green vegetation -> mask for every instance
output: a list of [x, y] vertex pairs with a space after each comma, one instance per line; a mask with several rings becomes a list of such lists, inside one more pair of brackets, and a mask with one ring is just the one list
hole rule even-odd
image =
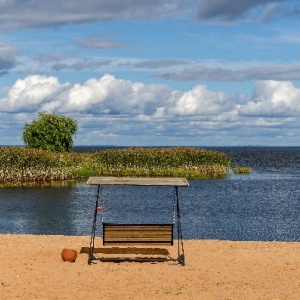
[[92, 176], [128, 176], [169, 177], [182, 176], [190, 179], [211, 178], [220, 177], [227, 174], [231, 165], [231, 161], [229, 157], [220, 152], [195, 148], [133, 148], [106, 150], [93, 153], [60, 153], [43, 150], [17, 147], [0, 148], [0, 182], [4, 183], [29, 182], [47, 182], [55, 180], [60, 180], [82, 179]]
[[72, 171], [73, 168], [82, 167], [82, 162], [83, 160], [80, 155], [75, 155], [71, 153], [59, 153], [42, 150], [17, 147], [7, 148], [0, 148], [0, 181], [3, 182], [26, 181], [42, 181], [59, 180], [72, 179]]
[[97, 166], [100, 175], [107, 176], [136, 176], [161, 177], [183, 176], [189, 178], [204, 178], [221, 176], [227, 174], [231, 164], [229, 157], [222, 153], [214, 151], [205, 150], [197, 148], [133, 148], [109, 150], [97, 152], [94, 156], [97, 163], [100, 163]]
[[76, 133], [78, 125], [76, 121], [71, 118], [66, 117], [57, 115], [54, 113], [51, 114], [39, 113], [39, 118], [36, 120], [34, 120], [30, 123], [25, 124], [22, 138], [28, 148], [42, 149], [44, 150], [60, 152], [70, 152], [73, 147], [73, 135]]
[[235, 167], [234, 169], [233, 167], [233, 172], [236, 174], [248, 174], [252, 173], [252, 169], [248, 167]]

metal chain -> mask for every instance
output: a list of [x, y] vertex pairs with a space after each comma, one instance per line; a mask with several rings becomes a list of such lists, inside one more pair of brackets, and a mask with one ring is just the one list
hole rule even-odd
[[176, 190], [174, 186], [174, 196], [173, 211], [173, 224], [175, 224], [176, 214], [176, 199], [177, 201], [176, 194]]

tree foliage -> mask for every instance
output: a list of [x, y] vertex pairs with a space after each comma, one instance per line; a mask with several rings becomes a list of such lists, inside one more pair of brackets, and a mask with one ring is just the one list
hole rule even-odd
[[25, 123], [22, 137], [27, 147], [32, 148], [41, 149], [50, 151], [63, 152], [70, 152], [73, 147], [73, 136], [76, 132], [78, 128], [78, 124], [76, 120], [68, 117], [58, 115], [54, 113], [47, 114], [45, 113], [39, 113], [39, 116], [37, 120], [34, 120], [30, 123]]

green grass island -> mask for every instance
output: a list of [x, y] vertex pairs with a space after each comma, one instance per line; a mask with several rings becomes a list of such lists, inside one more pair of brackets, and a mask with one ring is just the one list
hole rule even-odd
[[0, 147], [0, 184], [9, 185], [40, 183], [47, 183], [55, 181], [62, 182], [73, 180], [83, 180], [91, 176], [107, 176], [160, 177], [184, 177], [188, 179], [195, 179], [218, 178], [226, 176], [231, 171], [238, 173], [246, 173], [244, 167], [239, 169], [233, 170], [230, 157], [221, 152], [212, 150], [190, 147], [160, 148], [152, 148], [136, 147], [117, 149], [111, 149], [103, 150], [91, 153], [83, 153], [67, 152], [61, 153], [22, 147]]

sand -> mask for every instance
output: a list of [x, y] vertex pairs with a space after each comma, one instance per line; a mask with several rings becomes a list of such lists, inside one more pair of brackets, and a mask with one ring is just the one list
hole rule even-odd
[[[186, 261], [186, 267], [172, 261], [155, 263], [145, 262], [124, 262], [118, 263], [94, 261], [90, 266], [87, 262], [89, 255], [80, 252], [83, 247], [89, 247], [90, 237], [77, 236], [16, 235], [3, 233], [0, 237], [0, 299], [154, 299], [298, 299], [300, 292], [300, 243], [272, 242], [244, 242], [209, 240], [190, 240], [184, 241], [184, 246]], [[79, 252], [75, 263], [64, 262], [61, 257], [62, 248], [72, 248]], [[171, 257], [176, 257], [177, 247], [162, 247], [169, 251]], [[101, 247], [101, 239], [96, 238], [96, 247]]]

